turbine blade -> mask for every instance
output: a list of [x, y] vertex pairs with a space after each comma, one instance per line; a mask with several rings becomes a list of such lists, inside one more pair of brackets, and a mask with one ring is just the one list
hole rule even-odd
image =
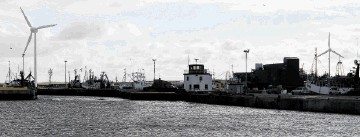
[[32, 38], [32, 33], [30, 33], [29, 40], [28, 38], [27, 44], [22, 55], [24, 56], [28, 46]]
[[20, 6], [20, 8], [22, 13], [29, 27], [33, 27], [32, 26], [24, 12]]
[[39, 29], [51, 27], [58, 25], [56, 24], [53, 24], [49, 25], [45, 25], [37, 27], [37, 29]]
[[330, 51], [337, 55], [343, 58], [344, 58], [344, 57], [335, 51], [333, 50]]
[[324, 52], [318, 55], [317, 57], [319, 57], [325, 54], [326, 53], [331, 51], [331, 49], [329, 49]]
[[329, 33], [328, 46], [330, 50], [330, 31]]

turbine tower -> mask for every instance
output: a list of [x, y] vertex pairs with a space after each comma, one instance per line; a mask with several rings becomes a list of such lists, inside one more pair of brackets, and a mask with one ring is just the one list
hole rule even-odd
[[329, 74], [328, 77], [330, 77], [330, 53], [332, 52], [342, 58], [344, 58], [344, 57], [335, 51], [331, 49], [330, 44], [330, 33], [329, 31], [328, 42], [328, 50], [327, 50], [324, 52], [318, 55], [317, 57], [319, 57], [327, 53], [328, 53], [329, 58], [328, 56], [328, 62], [329, 63], [328, 66], [329, 64], [328, 68], [329, 66], [328, 71], [329, 69], [328, 74]]
[[[24, 51], [22, 55], [24, 59], [25, 54], [25, 53], [30, 42], [32, 38], [32, 34], [34, 34], [34, 79], [35, 89], [37, 89], [37, 58], [36, 41], [36, 34], [38, 31], [40, 29], [56, 26], [56, 24], [46, 25], [41, 26], [37, 27], [33, 27], [25, 14], [21, 7], [20, 8], [22, 13], [27, 23], [27, 24], [30, 28], [31, 33], [30, 34], [29, 38], [27, 42], [27, 44]], [[23, 70], [24, 68], [24, 60], [23, 61]]]

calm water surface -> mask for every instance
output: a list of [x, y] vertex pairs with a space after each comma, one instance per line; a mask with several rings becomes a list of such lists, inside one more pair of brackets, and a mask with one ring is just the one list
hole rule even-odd
[[115, 98], [93, 97], [63, 96], [39, 96], [39, 100], [27, 101], [0, 101], [0, 135], [3, 136], [109, 136], [360, 136], [360, 116], [291, 111], [247, 108], [243, 107], [211, 105], [183, 102], [149, 101], [132, 101], [124, 99]]

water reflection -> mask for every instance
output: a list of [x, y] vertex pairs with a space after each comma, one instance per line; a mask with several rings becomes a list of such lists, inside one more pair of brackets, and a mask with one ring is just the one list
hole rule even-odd
[[34, 136], [50, 136], [54, 135], [65, 136], [87, 136], [91, 135], [100, 136], [246, 136], [244, 135], [253, 136], [354, 136], [359, 135], [359, 117], [352, 115], [329, 114], [321, 113], [260, 109], [231, 106], [210, 105], [184, 102], [146, 101], [133, 101], [117, 98], [93, 97], [69, 96], [39, 96], [39, 99], [34, 101], [4, 101], [0, 102], [0, 131], [2, 136], [21, 136], [25, 135]]

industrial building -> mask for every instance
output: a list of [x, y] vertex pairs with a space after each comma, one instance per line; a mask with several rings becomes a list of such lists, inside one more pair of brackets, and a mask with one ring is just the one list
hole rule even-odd
[[[292, 89], [304, 85], [304, 80], [300, 77], [299, 68], [299, 59], [296, 57], [286, 57], [283, 59], [283, 63], [279, 63], [262, 65], [263, 64], [258, 63], [255, 65], [255, 69], [250, 72], [248, 72], [248, 87], [251, 88], [265, 89], [270, 87], [271, 86], [275, 87], [281, 85], [283, 88], [288, 89]], [[234, 77], [243, 80], [241, 81], [245, 81], [245, 77], [246, 73], [234, 73]]]

